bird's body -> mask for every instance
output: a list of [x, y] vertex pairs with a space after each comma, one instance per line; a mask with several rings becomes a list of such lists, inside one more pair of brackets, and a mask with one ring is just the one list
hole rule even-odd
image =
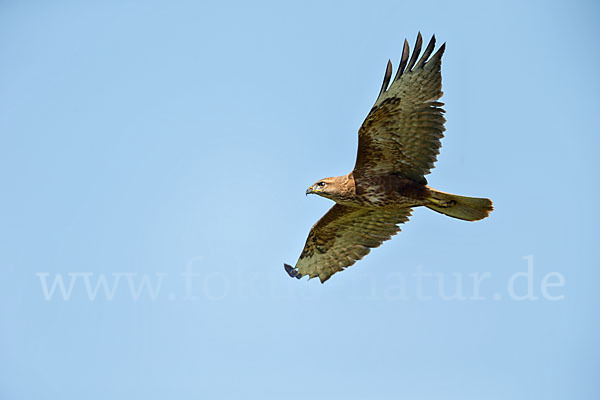
[[319, 192], [313, 191], [308, 193], [317, 193], [321, 196], [332, 200], [339, 204], [353, 207], [370, 208], [404, 208], [425, 205], [430, 190], [427, 186], [400, 175], [383, 175], [366, 178], [356, 177], [352, 173], [342, 176], [322, 179], [327, 184], [326, 190]]
[[422, 39], [419, 33], [411, 60], [406, 40], [398, 72], [390, 86], [392, 67], [389, 61], [378, 99], [359, 130], [359, 143], [356, 163], [353, 171], [346, 175], [322, 179], [310, 187], [306, 193], [313, 193], [332, 200], [336, 203], [311, 229], [302, 253], [295, 267], [284, 264], [286, 270], [290, 276], [299, 278], [305, 275], [317, 277], [324, 282], [337, 272], [353, 264], [400, 230], [398, 225], [407, 221], [414, 207], [425, 206], [437, 212], [462, 220], [473, 221], [485, 218], [493, 208], [490, 199], [460, 196], [441, 192], [429, 187], [425, 178], [433, 166], [440, 147], [444, 129], [443, 104], [437, 100], [441, 97], [441, 58], [445, 48], [445, 44], [431, 57], [435, 44], [435, 36], [430, 42], [421, 58], [417, 61], [421, 49]]

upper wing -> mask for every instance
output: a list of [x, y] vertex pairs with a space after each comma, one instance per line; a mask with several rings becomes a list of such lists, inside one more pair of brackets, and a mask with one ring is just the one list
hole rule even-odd
[[409, 47], [406, 39], [398, 72], [388, 89], [392, 73], [392, 66], [389, 60], [379, 97], [359, 130], [359, 141], [357, 158], [354, 170], [355, 176], [369, 176], [398, 173], [425, 184], [424, 175], [428, 174], [433, 167], [439, 153], [444, 130], [443, 103], [436, 101], [442, 96], [441, 85], [441, 58], [445, 48], [445, 44], [430, 58], [436, 44], [434, 35], [417, 63], [422, 43], [422, 38], [419, 32], [413, 54], [409, 60]]
[[304, 248], [295, 267], [285, 265], [286, 269], [290, 275], [300, 277], [308, 274], [310, 278], [318, 276], [322, 283], [328, 279], [335, 273], [353, 264], [369, 253], [371, 248], [377, 247], [384, 241], [389, 239], [401, 229], [397, 225], [407, 221], [412, 211], [410, 208], [396, 209], [375, 209], [357, 208], [336, 204], [311, 228]]

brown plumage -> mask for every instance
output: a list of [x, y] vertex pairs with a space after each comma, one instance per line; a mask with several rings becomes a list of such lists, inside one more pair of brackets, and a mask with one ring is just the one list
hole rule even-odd
[[335, 201], [335, 205], [312, 227], [301, 255], [295, 267], [284, 264], [286, 270], [290, 276], [299, 278], [305, 275], [318, 277], [323, 283], [334, 274], [353, 264], [400, 230], [398, 225], [407, 221], [414, 206], [424, 206], [443, 214], [463, 220], [474, 221], [485, 218], [493, 209], [491, 200], [483, 198], [473, 198], [444, 193], [428, 187], [425, 177], [434, 166], [440, 147], [444, 129], [443, 104], [437, 100], [441, 97], [441, 58], [445, 49], [445, 43], [432, 55], [435, 45], [434, 35], [420, 58], [422, 38], [419, 32], [413, 54], [409, 61], [410, 49], [406, 39], [399, 68], [392, 82], [392, 64], [388, 61], [381, 90], [375, 103], [359, 130], [359, 143], [355, 167], [348, 175], [322, 179], [310, 187], [307, 191]]

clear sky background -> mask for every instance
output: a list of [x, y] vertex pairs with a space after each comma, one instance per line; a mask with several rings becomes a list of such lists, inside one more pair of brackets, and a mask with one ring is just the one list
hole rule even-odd
[[[599, 297], [600, 267], [596, 253], [600, 223], [598, 180], [599, 7], [594, 1], [412, 2], [267, 2], [3, 1], [0, 5], [0, 332], [0, 399], [333, 399], [600, 399]], [[441, 155], [428, 183], [443, 191], [493, 198], [496, 209], [484, 222], [466, 223], [419, 208], [398, 236], [325, 284], [288, 278], [281, 264], [295, 263], [311, 225], [332, 205], [327, 199], [303, 196], [307, 187], [319, 178], [349, 173], [355, 160], [357, 130], [377, 96], [388, 57], [397, 65], [405, 36], [413, 44], [418, 31], [448, 44], [443, 61], [443, 81], [448, 122]], [[115, 293], [89, 293], [103, 277]], [[66, 297], [55, 285], [59, 277], [64, 281]], [[478, 293], [474, 293], [473, 279], [483, 278]], [[459, 283], [461, 297], [450, 299]]]

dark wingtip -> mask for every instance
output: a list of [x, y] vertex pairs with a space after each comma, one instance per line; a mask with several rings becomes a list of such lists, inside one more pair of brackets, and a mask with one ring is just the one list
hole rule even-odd
[[420, 53], [422, 45], [422, 36], [420, 32], [419, 32], [417, 36], [417, 37], [414, 50], [406, 69], [407, 72], [410, 72], [415, 64]]
[[295, 277], [299, 279], [303, 276], [302, 275], [298, 273], [298, 271], [294, 269], [291, 265], [284, 263], [284, 268], [290, 277]]
[[415, 69], [422, 68], [428, 60], [429, 57], [432, 53], [435, 47], [436, 41], [435, 35], [433, 35], [423, 54], [415, 66]]
[[406, 64], [407, 66], [409, 56], [410, 54], [410, 48], [407, 40], [405, 38], [404, 42], [402, 55], [398, 70], [394, 80], [398, 80], [400, 78], [404, 71]]
[[392, 65], [391, 60], [388, 60], [386, 67], [386, 71], [384, 77], [384, 78], [380, 92], [378, 96], [379, 97], [386, 91], [391, 78], [393, 67], [392, 69]]
[[430, 61], [438, 62], [437, 61], [441, 58], [444, 53], [446, 47], [446, 43], [443, 43], [438, 50], [430, 59]]

